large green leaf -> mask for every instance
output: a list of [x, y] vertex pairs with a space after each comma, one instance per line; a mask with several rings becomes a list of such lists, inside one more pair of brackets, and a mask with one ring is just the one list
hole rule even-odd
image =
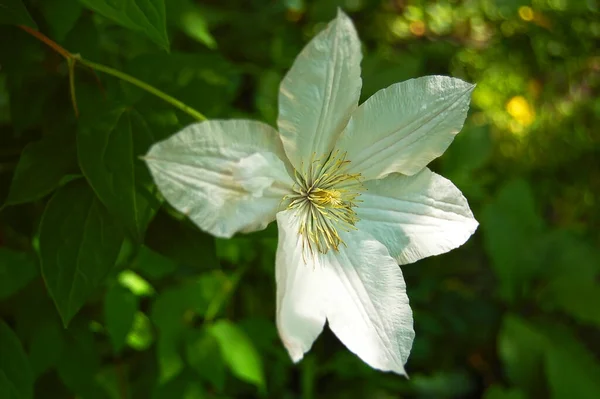
[[39, 141], [28, 144], [22, 153], [14, 175], [6, 203], [10, 205], [34, 201], [46, 195], [58, 187], [61, 180], [68, 173], [77, 169], [77, 161], [75, 155], [75, 136], [63, 134], [49, 136]]
[[37, 263], [33, 256], [26, 253], [13, 251], [7, 248], [0, 248], [0, 300], [4, 299], [17, 292], [38, 275], [39, 271]]
[[150, 225], [148, 231], [146, 242], [149, 248], [157, 252], [190, 269], [200, 270], [213, 269], [219, 267], [219, 262], [217, 258], [214, 237], [201, 231], [190, 223], [176, 220], [170, 217], [163, 212], [159, 212]]
[[80, 166], [93, 189], [107, 208], [127, 229], [137, 242], [142, 242], [147, 226], [160, 203], [154, 196], [154, 186], [149, 173], [138, 157], [144, 154], [153, 141], [149, 128], [141, 116], [135, 111], [121, 108], [105, 112], [100, 111], [97, 115], [82, 120], [78, 131], [77, 150]]
[[104, 313], [106, 326], [115, 352], [120, 352], [125, 345], [128, 334], [132, 327], [138, 308], [138, 299], [135, 294], [128, 289], [119, 284], [114, 284], [108, 290], [105, 296], [104, 307]]
[[569, 234], [564, 231], [558, 230], [546, 236], [545, 247], [544, 269], [547, 280], [537, 292], [537, 298], [541, 307], [548, 311], [559, 310], [567, 313], [581, 322], [590, 324], [600, 327], [600, 306], [590, 306], [590, 304], [600, 303], [600, 264], [598, 260], [600, 256], [599, 250], [587, 243], [579, 237]]
[[84, 304], [86, 300], [103, 281], [115, 263], [123, 240], [122, 230], [115, 224], [103, 206], [96, 198], [93, 192], [84, 181], [79, 180], [62, 187], [50, 200], [44, 212], [41, 223], [39, 241], [42, 272], [49, 292], [60, 314], [65, 326]]
[[216, 297], [220, 303], [224, 292], [228, 292], [232, 283], [231, 279], [221, 271], [203, 274], [194, 281], [167, 289], [161, 293], [153, 304], [151, 317], [159, 332], [157, 346], [157, 353], [160, 372], [160, 382], [165, 383], [181, 373], [184, 367], [183, 357], [179, 350], [179, 345], [185, 337], [186, 326], [184, 322], [194, 316], [205, 316], [207, 312], [213, 313], [213, 305]]
[[69, 336], [62, 354], [57, 366], [57, 371], [59, 376], [62, 381], [76, 397], [95, 399], [110, 399], [109, 395], [98, 383], [95, 378], [98, 374], [101, 363], [99, 346], [97, 347], [93, 334], [88, 328], [80, 323], [74, 323], [69, 329]]
[[37, 29], [37, 25], [31, 17], [25, 6], [23, 4], [21, 0], [0, 0], [0, 24], [5, 24], [26, 25], [31, 27]]
[[61, 42], [75, 25], [82, 12], [82, 7], [78, 0], [45, 0], [39, 4], [41, 9], [52, 33], [52, 38], [56, 41]]
[[593, 398], [600, 397], [600, 364], [591, 351], [573, 333], [561, 325], [528, 321], [513, 315], [506, 315], [499, 337], [499, 350], [508, 375], [512, 382], [528, 393], [529, 397], [549, 397], [543, 389], [542, 378], [546, 379], [551, 398], [557, 399], [566, 398]]
[[252, 342], [242, 330], [234, 324], [227, 320], [220, 320], [210, 327], [211, 334], [215, 337], [219, 344], [222, 352], [223, 358], [225, 362], [233, 374], [240, 379], [255, 385], [263, 392], [265, 388], [265, 378], [261, 359], [259, 354]]
[[200, 378], [212, 384], [217, 390], [222, 391], [225, 384], [226, 371], [218, 341], [205, 329], [200, 330], [191, 330], [186, 338], [186, 356], [188, 364], [197, 372]]
[[19, 339], [4, 321], [0, 318], [0, 393], [9, 394], [1, 397], [4, 399], [27, 399], [33, 397], [33, 385], [34, 381], [32, 369]]
[[63, 352], [65, 345], [63, 334], [64, 330], [60, 324], [59, 318], [50, 318], [36, 327], [33, 333], [29, 347], [29, 358], [34, 374], [37, 376], [41, 375], [52, 367], [56, 366]]
[[537, 210], [532, 191], [528, 183], [522, 180], [514, 180], [502, 187], [493, 202], [489, 203], [483, 210], [481, 225], [484, 233], [484, 242], [486, 250], [492, 261], [492, 265], [500, 281], [499, 289], [501, 296], [507, 300], [511, 301], [526, 295], [531, 280], [542, 267], [541, 260], [535, 250], [543, 229], [543, 222]]
[[166, 29], [166, 17], [164, 0], [121, 0], [117, 1], [105, 0], [79, 0], [86, 6], [102, 15], [127, 28], [144, 33], [148, 37], [163, 48], [169, 50], [169, 41]]

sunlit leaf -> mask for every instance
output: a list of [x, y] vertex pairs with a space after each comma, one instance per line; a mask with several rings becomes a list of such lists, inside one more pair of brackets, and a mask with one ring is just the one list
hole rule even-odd
[[28, 399], [33, 397], [33, 387], [34, 379], [32, 369], [19, 339], [8, 325], [0, 318], [0, 393], [3, 391], [9, 395], [2, 397], [9, 399]]
[[106, 326], [113, 348], [116, 353], [120, 352], [125, 345], [127, 336], [133, 325], [136, 314], [138, 310], [138, 297], [128, 289], [119, 284], [114, 284], [108, 290], [104, 299], [104, 314]]
[[163, 48], [169, 50], [169, 40], [167, 36], [165, 10], [164, 0], [123, 0], [119, 1], [101, 0], [79, 0], [86, 6], [91, 9], [121, 25], [132, 30], [142, 32], [152, 40]]
[[79, 180], [66, 185], [56, 193], [49, 202], [42, 218], [40, 230], [40, 250], [41, 268], [49, 293], [53, 299], [65, 326], [84, 304], [86, 300], [103, 281], [110, 270], [114, 265], [123, 241], [121, 229], [116, 226], [104, 208], [84, 181]]
[[225, 365], [218, 342], [214, 336], [204, 329], [200, 330], [193, 330], [188, 333], [186, 340], [186, 358], [189, 365], [197, 372], [199, 377], [205, 381], [210, 383], [220, 391], [223, 390], [225, 382]]
[[126, 338], [127, 344], [132, 348], [139, 351], [143, 351], [149, 348], [154, 340], [154, 335], [151, 322], [145, 314], [141, 312], [137, 312], [134, 317], [133, 325]]
[[253, 344], [244, 332], [234, 324], [227, 320], [220, 320], [210, 327], [210, 333], [215, 337], [219, 344], [221, 349], [224, 361], [234, 375], [240, 379], [250, 383], [256, 385], [261, 391], [265, 389], [265, 380], [262, 362], [259, 354]]

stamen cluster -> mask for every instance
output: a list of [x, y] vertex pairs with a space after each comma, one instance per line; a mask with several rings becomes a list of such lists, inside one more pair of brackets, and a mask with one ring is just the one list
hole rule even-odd
[[292, 200], [287, 208], [297, 210], [297, 215], [301, 218], [299, 232], [305, 239], [305, 250], [307, 247], [311, 253], [313, 249], [325, 254], [331, 249], [337, 251], [340, 244], [344, 244], [339, 235], [340, 230], [349, 231], [355, 229], [355, 225], [359, 220], [354, 209], [360, 201], [356, 199], [362, 190], [361, 175], [344, 173], [350, 161], [345, 159], [346, 155], [335, 151], [328, 155], [317, 159], [314, 153], [308, 165], [302, 165], [302, 171], [295, 170], [296, 183], [294, 187], [295, 194], [289, 195], [286, 199]]

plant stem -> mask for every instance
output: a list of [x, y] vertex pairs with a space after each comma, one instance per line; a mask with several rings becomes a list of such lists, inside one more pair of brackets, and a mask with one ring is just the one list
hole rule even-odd
[[110, 67], [87, 60], [84, 59], [79, 56], [75, 55], [75, 57], [80, 64], [87, 66], [95, 70], [111, 75], [128, 82], [160, 98], [186, 113], [201, 121], [207, 119], [204, 115], [187, 105], [171, 96], [140, 80], [132, 76]]
[[23, 25], [18, 25], [22, 29], [47, 45], [66, 59], [69, 65], [69, 73], [71, 96], [76, 115], [78, 111], [75, 99], [74, 72], [74, 66], [77, 62], [90, 68], [90, 69], [100, 71], [113, 76], [130, 83], [158, 97], [191, 116], [200, 121], [207, 120], [205, 116], [196, 110], [182, 102], [150, 85], [132, 76], [110, 67], [87, 60], [76, 54], [71, 53], [55, 42], [40, 32]]

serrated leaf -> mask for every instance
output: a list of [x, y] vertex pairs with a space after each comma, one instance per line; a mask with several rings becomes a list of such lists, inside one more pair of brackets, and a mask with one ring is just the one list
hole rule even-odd
[[77, 151], [81, 168], [93, 189], [107, 208], [127, 229], [137, 242], [142, 242], [147, 227], [159, 205], [159, 201], [154, 196], [155, 189], [149, 173], [138, 157], [144, 154], [154, 140], [143, 118], [133, 110], [118, 109], [105, 113], [101, 112], [93, 117], [81, 122], [78, 132]]
[[221, 392], [223, 390], [225, 382], [225, 365], [223, 361], [219, 344], [213, 335], [204, 330], [194, 330], [190, 331], [186, 339], [186, 358], [189, 365], [197, 372], [199, 377], [205, 381], [210, 383]]
[[242, 330], [234, 324], [227, 320], [220, 320], [209, 327], [209, 331], [217, 340], [221, 349], [224, 361], [233, 374], [240, 379], [256, 386], [263, 392], [265, 388], [265, 381], [262, 362], [258, 352], [252, 342]]
[[137, 312], [139, 304], [138, 297], [128, 289], [118, 284], [114, 284], [108, 290], [104, 299], [104, 314], [106, 326], [115, 353], [120, 352], [125, 345], [127, 336], [131, 329]]
[[8, 325], [0, 318], [0, 391], [3, 390], [9, 394], [1, 397], [8, 399], [27, 399], [33, 397], [33, 385], [34, 381], [33, 374], [30, 364], [19, 339]]
[[166, 16], [164, 0], [121, 0], [117, 1], [103, 0], [80, 0], [84, 5], [111, 20], [129, 29], [143, 33], [153, 41], [166, 50], [169, 50], [169, 41], [166, 28]]
[[77, 168], [77, 161], [75, 155], [75, 137], [66, 135], [53, 135], [27, 145], [21, 154], [11, 185], [6, 204], [13, 205], [34, 201], [43, 197], [58, 187], [64, 176]]
[[61, 42], [75, 25], [82, 12], [82, 7], [78, 0], [45, 0], [40, 3], [40, 8], [45, 18], [52, 33], [52, 38], [56, 41]]
[[17, 292], [38, 275], [39, 271], [37, 263], [34, 257], [29, 254], [21, 252], [13, 251], [7, 248], [0, 248], [0, 300], [4, 299]]
[[39, 240], [42, 273], [47, 287], [65, 326], [79, 310], [86, 300], [103, 281], [115, 263], [123, 240], [122, 230], [118, 227], [84, 181], [80, 180], [70, 183], [59, 190], [49, 202], [42, 217]]
[[0, 24], [26, 25], [33, 28], [37, 29], [37, 26], [24, 5], [21, 0], [0, 0]]

